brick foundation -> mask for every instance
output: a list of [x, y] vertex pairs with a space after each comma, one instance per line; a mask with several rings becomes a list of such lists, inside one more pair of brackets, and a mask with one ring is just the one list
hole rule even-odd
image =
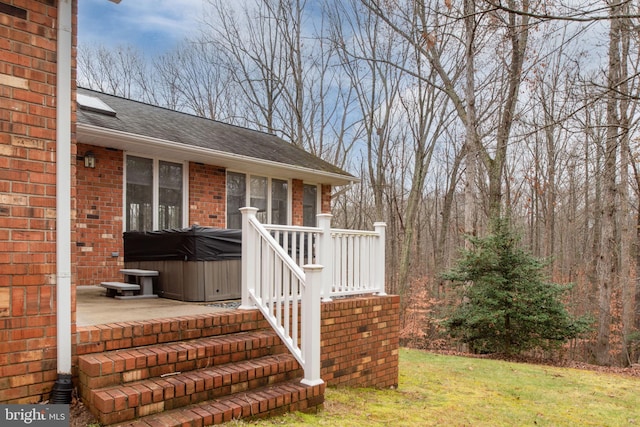
[[372, 297], [346, 298], [322, 304], [322, 335], [321, 376], [329, 386], [373, 387], [381, 388], [398, 387], [399, 311], [399, 296], [376, 296]]
[[[398, 386], [399, 310], [399, 296], [374, 296], [367, 297], [348, 298], [322, 303], [322, 357], [321, 376], [329, 386], [344, 386], [385, 388]], [[257, 327], [268, 327], [267, 323], [257, 310], [208, 315], [190, 316], [184, 318], [129, 322], [78, 328], [76, 343], [77, 355], [88, 354], [172, 341], [194, 339], [221, 333], [233, 333]]]

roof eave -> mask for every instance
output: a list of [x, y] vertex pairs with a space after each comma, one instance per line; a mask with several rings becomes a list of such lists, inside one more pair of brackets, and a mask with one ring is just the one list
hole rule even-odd
[[174, 159], [214, 165], [237, 171], [249, 171], [256, 174], [292, 179], [300, 179], [304, 181], [339, 186], [360, 182], [360, 179], [354, 176], [334, 173], [245, 156], [175, 142], [106, 128], [99, 126], [77, 123], [77, 136], [78, 142], [98, 146], [108, 147], [139, 154], [148, 154], [157, 157]]

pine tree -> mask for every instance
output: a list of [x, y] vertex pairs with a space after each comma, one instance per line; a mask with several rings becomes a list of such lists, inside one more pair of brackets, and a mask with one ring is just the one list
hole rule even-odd
[[575, 318], [568, 313], [561, 300], [562, 296], [570, 287], [549, 282], [545, 274], [545, 263], [520, 248], [520, 237], [513, 232], [506, 220], [500, 219], [493, 222], [492, 233], [483, 238], [471, 237], [472, 248], [465, 250], [454, 268], [442, 275], [462, 290], [462, 302], [449, 317], [446, 324], [450, 334], [470, 346], [474, 352], [517, 354], [532, 348], [551, 348], [578, 336], [589, 329], [589, 321], [585, 318]]

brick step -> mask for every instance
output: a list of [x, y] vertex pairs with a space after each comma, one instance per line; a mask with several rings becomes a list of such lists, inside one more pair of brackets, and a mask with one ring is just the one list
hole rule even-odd
[[121, 322], [90, 326], [79, 327], [76, 337], [76, 354], [83, 355], [171, 342], [176, 342], [249, 331], [269, 328], [269, 325], [258, 310], [230, 310], [227, 311], [174, 318], [139, 321]]
[[299, 378], [303, 377], [303, 372], [295, 358], [289, 354], [279, 354], [202, 369], [168, 376], [151, 378], [145, 380], [91, 390], [86, 400], [100, 422], [106, 424], [125, 421], [217, 398]]
[[131, 382], [178, 372], [182, 372], [265, 356], [286, 352], [286, 348], [273, 330], [258, 330], [181, 342], [173, 342], [130, 349], [78, 356], [79, 378], [84, 398], [88, 390]]
[[151, 415], [135, 420], [119, 424], [120, 427], [145, 427], [160, 426], [171, 427], [216, 425], [240, 419], [250, 419], [281, 415], [285, 413], [298, 411], [307, 412], [314, 412], [323, 407], [325, 384], [313, 386], [302, 385], [298, 380], [294, 380], [245, 392], [239, 392], [225, 397]]

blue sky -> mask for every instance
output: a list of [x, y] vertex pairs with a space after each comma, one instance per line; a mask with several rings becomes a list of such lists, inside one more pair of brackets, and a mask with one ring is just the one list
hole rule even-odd
[[163, 52], [172, 48], [186, 36], [196, 31], [203, 13], [203, 0], [122, 0], [119, 5], [107, 0], [80, 0], [78, 7], [78, 40], [80, 44], [102, 44], [108, 46], [114, 46], [124, 44], [130, 44], [138, 47], [141, 51], [154, 54]]

